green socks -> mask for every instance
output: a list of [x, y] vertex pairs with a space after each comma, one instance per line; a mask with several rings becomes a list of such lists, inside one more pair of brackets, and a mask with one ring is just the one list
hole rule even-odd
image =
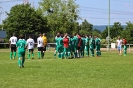
[[38, 59], [40, 59], [41, 52], [38, 52]]
[[10, 59], [12, 59], [12, 52], [10, 52]]

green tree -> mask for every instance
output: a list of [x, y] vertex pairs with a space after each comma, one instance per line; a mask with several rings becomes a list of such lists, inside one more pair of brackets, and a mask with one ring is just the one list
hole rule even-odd
[[40, 8], [38, 9], [41, 9], [45, 17], [47, 18], [48, 22], [48, 26], [50, 27], [51, 31], [51, 33], [55, 34], [56, 32], [60, 32], [59, 31], [64, 33], [65, 32], [71, 33], [76, 30], [78, 26], [76, 20], [77, 22], [78, 17], [79, 18], [78, 14], [79, 10], [78, 12], [78, 6], [75, 2], [75, 0], [41, 0], [41, 2], [39, 2]]
[[9, 38], [10, 37], [12, 33], [16, 33], [17, 35], [21, 34], [25, 35], [23, 34], [34, 34], [40, 32], [48, 32], [49, 30], [47, 26], [47, 20], [43, 17], [41, 13], [40, 13], [30, 6], [30, 4], [25, 4], [27, 5], [21, 4], [20, 5], [16, 5], [12, 7], [9, 13], [7, 13], [8, 17], [3, 21], [4, 26], [4, 30], [5, 28], [7, 32], [7, 38]]
[[[117, 37], [120, 36], [121, 36], [121, 32], [122, 32], [124, 28], [122, 26], [120, 22], [115, 22], [113, 26], [111, 27], [110, 28], [110, 36], [112, 39]], [[108, 35], [108, 27], [106, 27], [106, 28], [102, 33], [102, 38], [106, 38]]]
[[110, 37], [113, 38], [120, 36], [121, 36], [121, 32], [122, 32], [124, 28], [122, 26], [120, 22], [115, 22], [113, 26], [111, 27], [110, 32]]
[[133, 41], [133, 23], [129, 22], [125, 23], [128, 25], [126, 26], [125, 30], [122, 31], [121, 36], [122, 38], [126, 38], [129, 44], [130, 42], [132, 45]]
[[80, 26], [80, 28], [79, 33], [90, 34], [92, 34], [93, 25], [90, 23], [85, 19]]

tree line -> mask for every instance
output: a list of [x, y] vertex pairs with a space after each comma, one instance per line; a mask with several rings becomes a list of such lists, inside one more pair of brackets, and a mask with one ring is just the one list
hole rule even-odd
[[[11, 8], [9, 13], [7, 12], [6, 11], [7, 17], [0, 26], [1, 29], [2, 27], [6, 30], [7, 34], [7, 39], [9, 39], [13, 33], [16, 33], [18, 37], [21, 34], [25, 35], [26, 34], [33, 34], [38, 35], [39, 31], [40, 32], [46, 33], [48, 38], [49, 42], [54, 42], [54, 38], [57, 32], [65, 33], [66, 32], [69, 34], [74, 34], [72, 33], [78, 32], [81, 34], [96, 35], [100, 37], [103, 41], [101, 42], [106, 43], [105, 39], [108, 35], [108, 27], [106, 27], [104, 31], [101, 32], [99, 29], [93, 29], [93, 24], [89, 23], [86, 19], [81, 23], [78, 22], [79, 19], [83, 19], [80, 16], [79, 6], [75, 3], [75, 0], [67, 0], [69, 1], [61, 0], [41, 0], [43, 1], [39, 2], [39, 7], [36, 9], [29, 4], [22, 4], [16, 5]], [[123, 27], [120, 22], [115, 22], [110, 28], [110, 36], [112, 40], [110, 41], [114, 42], [118, 36], [121, 36], [121, 38], [126, 38], [128, 42], [129, 43], [133, 43], [133, 23], [129, 21], [129, 22], [126, 23], [126, 27]]]

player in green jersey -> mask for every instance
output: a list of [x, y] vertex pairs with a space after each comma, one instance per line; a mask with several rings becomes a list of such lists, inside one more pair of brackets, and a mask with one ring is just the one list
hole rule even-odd
[[85, 43], [86, 39], [85, 41], [85, 35], [82, 35], [81, 39], [82, 39], [81, 52], [81, 57], [84, 57]]
[[101, 52], [100, 49], [100, 41], [101, 43], [100, 37], [99, 39], [96, 35], [95, 37], [95, 43], [96, 53], [97, 57], [99, 57], [101, 53], [99, 52]]
[[77, 34], [76, 32], [73, 38], [74, 44], [74, 58], [77, 58], [77, 54], [78, 46], [78, 39]]
[[73, 36], [71, 35], [70, 37], [69, 44], [71, 56], [71, 58], [74, 58], [74, 51], [75, 53], [74, 48], [75, 42]]
[[25, 52], [26, 46], [26, 42], [27, 41], [23, 40], [23, 36], [21, 35], [19, 40], [18, 41], [16, 45], [18, 49], [18, 64], [20, 68], [23, 67], [24, 67], [25, 57]]
[[89, 37], [90, 36], [86, 35], [85, 42], [85, 50], [86, 56], [89, 56]]
[[63, 38], [59, 36], [61, 35], [59, 34], [57, 34], [57, 38], [55, 40], [57, 44], [56, 46], [56, 50], [58, 54], [58, 58], [63, 58]]
[[95, 45], [95, 41], [93, 37], [94, 36], [90, 36], [90, 39], [89, 44], [90, 48], [91, 56], [94, 57], [94, 53]]

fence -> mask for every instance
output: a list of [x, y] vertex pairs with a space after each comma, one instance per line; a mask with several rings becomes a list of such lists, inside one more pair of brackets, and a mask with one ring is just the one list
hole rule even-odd
[[[47, 49], [51, 50], [55, 48], [55, 43], [48, 43], [47, 48]], [[128, 52], [132, 52], [133, 50], [133, 44], [127, 44], [127, 48], [128, 46], [127, 50]], [[0, 48], [8, 48], [9, 47], [9, 43], [0, 43]], [[101, 50], [108, 51], [108, 46], [107, 48], [108, 44], [101, 44]], [[110, 47], [110, 51], [117, 50], [117, 48], [111, 48]], [[35, 47], [37, 47], [37, 43], [35, 43]], [[111, 43], [110, 46], [111, 47]]]

